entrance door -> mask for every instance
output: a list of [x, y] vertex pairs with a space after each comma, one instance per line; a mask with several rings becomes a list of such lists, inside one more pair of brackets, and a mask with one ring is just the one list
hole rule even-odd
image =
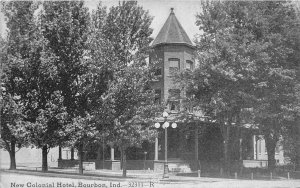
[[182, 143], [180, 143], [178, 127], [174, 129], [173, 128], [169, 128], [168, 131], [168, 156], [169, 160], [171, 158], [180, 158], [180, 150], [179, 152], [180, 148], [179, 145]]

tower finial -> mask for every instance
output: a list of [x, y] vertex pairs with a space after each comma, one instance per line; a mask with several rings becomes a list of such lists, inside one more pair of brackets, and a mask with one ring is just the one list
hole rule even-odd
[[174, 14], [174, 8], [171, 8], [171, 13], [169, 14]]

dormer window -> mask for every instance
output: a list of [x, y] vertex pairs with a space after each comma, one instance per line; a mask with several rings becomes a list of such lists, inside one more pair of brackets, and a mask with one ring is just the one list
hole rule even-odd
[[193, 70], [193, 62], [189, 60], [187, 60], [186, 63], [186, 69], [191, 70]]
[[175, 72], [179, 71], [180, 67], [180, 60], [177, 58], [170, 58], [168, 59], [169, 65], [169, 73], [171, 74]]

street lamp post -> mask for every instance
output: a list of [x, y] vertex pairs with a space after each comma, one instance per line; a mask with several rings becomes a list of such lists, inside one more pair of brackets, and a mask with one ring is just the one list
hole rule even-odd
[[146, 170], [146, 160], [147, 152], [145, 150], [144, 155], [144, 170]]
[[[102, 167], [104, 171], [104, 163], [105, 163], [105, 153], [104, 152], [105, 150], [104, 136], [103, 136], [103, 140], [102, 140]], [[103, 134], [104, 135], [104, 134]]]
[[[163, 112], [164, 124], [163, 122], [162, 128], [165, 129], [165, 156], [164, 169], [163, 178], [169, 178], [168, 173], [168, 165], [167, 156], [168, 150], [167, 137], [168, 139], [167, 133], [167, 129], [169, 126], [170, 125], [168, 121], [167, 122], [167, 118], [169, 115], [167, 112]], [[174, 121], [171, 126], [173, 127], [171, 128], [176, 128], [177, 126], [177, 125]], [[156, 122], [158, 123], [155, 123], [155, 127], [158, 128], [160, 127], [160, 123]]]

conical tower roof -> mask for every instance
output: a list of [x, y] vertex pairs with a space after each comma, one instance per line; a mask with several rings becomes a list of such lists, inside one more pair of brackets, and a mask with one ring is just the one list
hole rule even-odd
[[192, 42], [191, 41], [183, 28], [177, 19], [174, 13], [173, 8], [171, 8], [171, 12], [168, 18], [160, 31], [155, 39], [152, 44], [152, 46], [155, 46], [161, 44], [184, 44], [189, 46], [193, 46]]

